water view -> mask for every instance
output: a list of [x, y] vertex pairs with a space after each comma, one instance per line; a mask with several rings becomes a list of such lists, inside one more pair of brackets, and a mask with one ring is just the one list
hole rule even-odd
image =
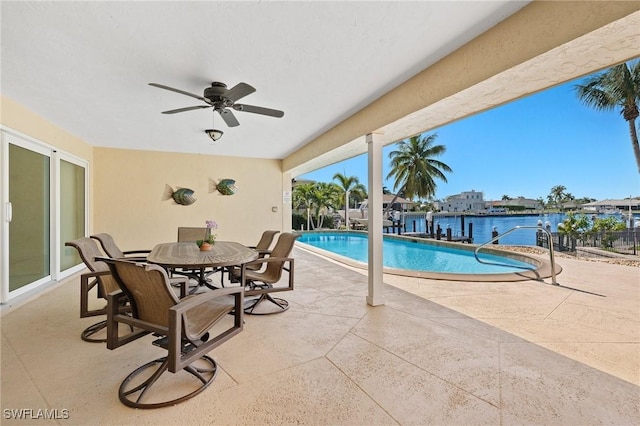
[[[473, 223], [473, 244], [481, 244], [492, 239], [492, 231], [495, 226], [499, 235], [517, 226], [537, 226], [539, 219], [545, 226], [549, 221], [552, 232], [557, 232], [557, 226], [568, 217], [565, 213], [549, 213], [550, 214], [502, 216], [465, 216], [464, 235], [468, 237], [469, 223]], [[498, 243], [509, 245], [535, 245], [535, 229], [524, 229], [510, 234], [500, 239]], [[434, 216], [434, 225], [439, 224], [445, 233], [447, 228], [451, 227], [453, 236], [461, 236], [461, 216]], [[425, 213], [416, 214], [408, 213], [405, 218], [407, 232], [414, 232], [414, 220], [416, 232], [425, 232]], [[597, 214], [596, 217], [601, 218], [613, 216], [620, 220], [625, 218], [619, 213], [615, 214]], [[634, 222], [639, 223], [640, 215], [634, 213]]]

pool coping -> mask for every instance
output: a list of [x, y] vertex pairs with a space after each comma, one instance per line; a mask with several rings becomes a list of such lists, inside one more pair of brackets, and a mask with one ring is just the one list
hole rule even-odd
[[[499, 255], [531, 264], [535, 266], [535, 270], [524, 270], [520, 272], [511, 272], [499, 274], [495, 273], [489, 274], [462, 274], [411, 270], [383, 267], [383, 272], [388, 274], [411, 277], [441, 280], [478, 282], [512, 282], [530, 280], [541, 280], [552, 276], [550, 259], [542, 257], [538, 258], [527, 254], [498, 249], [493, 247], [484, 247], [483, 252]], [[473, 252], [480, 245], [474, 244], [451, 242], [413, 236], [407, 236], [392, 234], [383, 234], [384, 238], [394, 239], [470, 251]], [[368, 269], [367, 263], [354, 260], [323, 249], [318, 248], [297, 240], [295, 244], [301, 248], [358, 269]], [[337, 233], [363, 235], [367, 235], [367, 231], [354, 231], [326, 230], [295, 232], [301, 235], [312, 233]], [[562, 271], [561, 265], [554, 261], [556, 275]]]

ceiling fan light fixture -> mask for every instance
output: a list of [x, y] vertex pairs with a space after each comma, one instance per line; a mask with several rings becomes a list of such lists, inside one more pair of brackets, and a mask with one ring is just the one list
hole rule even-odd
[[215, 129], [208, 129], [204, 132], [214, 141], [215, 141], [219, 140], [222, 136], [223, 135], [223, 131]]

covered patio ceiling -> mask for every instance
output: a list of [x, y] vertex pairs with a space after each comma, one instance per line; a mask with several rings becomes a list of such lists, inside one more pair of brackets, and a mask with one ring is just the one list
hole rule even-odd
[[[2, 94], [92, 145], [102, 147], [282, 159], [324, 133], [353, 114], [527, 5], [528, 1], [499, 0], [462, 2], [435, 1], [401, 2], [260, 2], [204, 1], [146, 2], [125, 1], [74, 2], [6, 1], [1, 2]], [[224, 82], [230, 87], [244, 81], [258, 89], [240, 102], [282, 110], [286, 113], [281, 119], [234, 111], [240, 125], [230, 129], [210, 108], [162, 116], [161, 111], [203, 104], [196, 99], [149, 86], [152, 81], [199, 95], [214, 81]], [[225, 132], [223, 138], [214, 144], [203, 131], [213, 126]]]
[[[498, 1], [348, 2], [1, 2], [1, 95], [25, 107], [94, 146], [260, 158], [284, 159], [283, 170], [294, 176], [366, 152], [365, 133], [383, 133], [385, 145], [637, 56], [640, 43], [640, 6], [634, 2], [522, 2]], [[238, 102], [284, 110], [283, 119], [242, 112], [233, 112], [241, 125], [230, 128], [210, 108], [163, 116], [162, 111], [203, 104], [189, 97], [147, 85], [153, 81], [198, 95], [215, 80], [232, 87], [243, 81], [258, 89]], [[214, 127], [225, 132], [218, 142], [211, 141], [203, 130]]]

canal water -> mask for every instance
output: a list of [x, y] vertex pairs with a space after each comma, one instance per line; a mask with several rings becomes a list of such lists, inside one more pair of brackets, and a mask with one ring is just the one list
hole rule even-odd
[[[550, 214], [495, 216], [464, 216], [464, 235], [468, 236], [469, 224], [473, 223], [473, 244], [481, 244], [488, 241], [492, 238], [492, 231], [495, 226], [499, 235], [517, 226], [537, 226], [539, 220], [545, 226], [549, 223], [552, 232], [557, 232], [557, 226], [568, 216], [563, 213], [548, 213]], [[499, 244], [512, 245], [535, 245], [536, 229], [522, 229], [505, 236], [499, 240]], [[462, 236], [460, 215], [456, 216], [442, 216], [434, 215], [433, 219], [435, 227], [439, 224], [445, 234], [448, 226], [452, 229], [452, 236], [457, 237]], [[416, 214], [407, 213], [404, 218], [407, 232], [413, 232], [415, 223], [415, 232], [426, 233], [425, 218], [425, 213]], [[598, 218], [613, 216], [620, 220], [626, 219], [619, 213], [614, 214], [596, 214]], [[640, 221], [640, 215], [634, 213], [634, 221], [637, 225]], [[587, 214], [590, 219], [593, 214]]]

